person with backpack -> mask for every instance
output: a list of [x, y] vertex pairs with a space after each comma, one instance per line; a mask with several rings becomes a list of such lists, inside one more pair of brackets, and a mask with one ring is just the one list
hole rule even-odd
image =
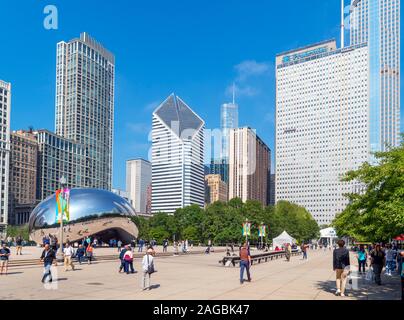
[[76, 257], [79, 264], [81, 265], [84, 259], [84, 258], [86, 251], [82, 244], [80, 244], [79, 247], [76, 252]]
[[123, 269], [124, 271], [125, 266], [125, 262], [124, 257], [125, 254], [128, 249], [128, 247], [126, 244], [123, 249], [121, 251], [119, 255], [119, 258], [121, 263], [119, 269], [119, 273], [121, 273]]
[[163, 252], [166, 253], [167, 252], [168, 244], [168, 239], [164, 239], [163, 242]]
[[400, 254], [401, 259], [400, 260], [400, 270], [401, 286], [402, 296], [401, 298], [403, 302], [404, 300], [404, 251], [401, 251]]
[[246, 270], [248, 280], [246, 281], [251, 282], [250, 269], [251, 263], [251, 259], [250, 250], [248, 245], [246, 241], [242, 247], [241, 246], [239, 251], [240, 261], [240, 284], [244, 284], [244, 270]]
[[338, 248], [334, 250], [333, 255], [333, 269], [336, 273], [336, 284], [337, 290], [335, 294], [344, 297], [345, 295], [346, 282], [350, 271], [350, 257], [348, 249], [345, 246], [345, 240], [340, 240], [336, 243], [338, 244]]
[[145, 256], [143, 257], [142, 264], [143, 277], [142, 278], [142, 290], [147, 290], [145, 289], [151, 290], [151, 274], [155, 273], [154, 258], [154, 251], [152, 247], [149, 247], [149, 248], [146, 252]]
[[126, 250], [123, 256], [124, 264], [124, 272], [127, 274], [129, 274], [129, 268], [131, 273], [135, 273], [135, 271], [133, 265], [133, 253], [130, 246], [127, 246]]
[[357, 256], [359, 268], [359, 273], [366, 273], [367, 259], [368, 258], [367, 255], [366, 251], [363, 245], [360, 245], [360, 247], [358, 251]]
[[381, 275], [383, 268], [385, 264], [385, 254], [381, 248], [381, 244], [377, 244], [374, 249], [371, 253], [371, 263], [375, 277], [375, 280], [376, 284], [381, 285]]

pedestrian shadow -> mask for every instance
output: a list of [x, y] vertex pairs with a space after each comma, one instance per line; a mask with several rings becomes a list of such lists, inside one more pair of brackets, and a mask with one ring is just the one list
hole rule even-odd
[[156, 289], [160, 288], [160, 284], [154, 284], [156, 285], [151, 285], [150, 288], [150, 290]]
[[55, 279], [54, 282], [65, 281], [69, 280], [67, 279], [69, 278], [57, 278], [59, 279]]
[[7, 274], [8, 276], [13, 275], [19, 274], [23, 274], [25, 272], [8, 272]]
[[[358, 300], [399, 300], [401, 292], [400, 281], [399, 277], [392, 277], [390, 278], [382, 277], [382, 285], [378, 285], [373, 281], [367, 281], [364, 277], [360, 277], [356, 279], [352, 279], [352, 288], [346, 289], [345, 294], [349, 297]], [[329, 280], [325, 281], [318, 281], [315, 286], [320, 290], [330, 293], [335, 294], [336, 290], [336, 284], [335, 280]], [[350, 286], [347, 284], [348, 288]]]

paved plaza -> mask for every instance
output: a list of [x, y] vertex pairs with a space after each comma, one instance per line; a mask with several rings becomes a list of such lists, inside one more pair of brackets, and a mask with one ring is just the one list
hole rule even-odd
[[[378, 300], [400, 300], [400, 285], [398, 277], [384, 278], [384, 286], [377, 286], [362, 279], [357, 279], [354, 274], [354, 282], [358, 281], [359, 290], [349, 290], [345, 298], [334, 296], [335, 276], [332, 270], [332, 251], [309, 251], [309, 260], [305, 261], [298, 257], [293, 257], [289, 263], [281, 259], [251, 266], [252, 282], [239, 285], [239, 267], [224, 267], [217, 262], [223, 257], [223, 253], [216, 252], [209, 255], [199, 254], [180, 256], [156, 257], [155, 264], [157, 271], [152, 277], [152, 291], [141, 291], [141, 273], [128, 275], [118, 273], [119, 261], [102, 261], [89, 265], [76, 265], [77, 270], [65, 272], [62, 266], [57, 267], [57, 279], [50, 288], [45, 288], [40, 281], [42, 276], [42, 268], [37, 266], [11, 268], [9, 276], [1, 276], [0, 299], [78, 299], [82, 300], [95, 299], [116, 299], [153, 300], [182, 299], [197, 300], [201, 299], [214, 300], [247, 300], [251, 299], [266, 300]], [[136, 271], [140, 270], [140, 258], [136, 258], [134, 264]]]

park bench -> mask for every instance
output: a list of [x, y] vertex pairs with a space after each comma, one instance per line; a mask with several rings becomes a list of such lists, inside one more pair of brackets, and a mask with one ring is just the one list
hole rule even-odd
[[[262, 262], [266, 262], [274, 260], [281, 259], [286, 257], [286, 252], [284, 251], [278, 251], [276, 252], [266, 252], [258, 254], [252, 255], [251, 256], [251, 264], [257, 263], [259, 264]], [[238, 256], [227, 256], [218, 262], [224, 265], [222, 266], [228, 266], [233, 265], [234, 268], [238, 262], [239, 265], [240, 261], [240, 257]], [[301, 254], [302, 253], [298, 250], [292, 250], [292, 252], [291, 256], [296, 256]]]

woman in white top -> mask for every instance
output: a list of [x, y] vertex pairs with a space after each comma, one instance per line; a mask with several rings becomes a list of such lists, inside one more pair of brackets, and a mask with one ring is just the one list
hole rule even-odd
[[[145, 255], [143, 258], [142, 263], [143, 278], [142, 276], [142, 289], [144, 290], [149, 289], [150, 291], [151, 287], [151, 274], [155, 272], [154, 267], [154, 251], [150, 246]], [[146, 284], [147, 281], [147, 286]]]

